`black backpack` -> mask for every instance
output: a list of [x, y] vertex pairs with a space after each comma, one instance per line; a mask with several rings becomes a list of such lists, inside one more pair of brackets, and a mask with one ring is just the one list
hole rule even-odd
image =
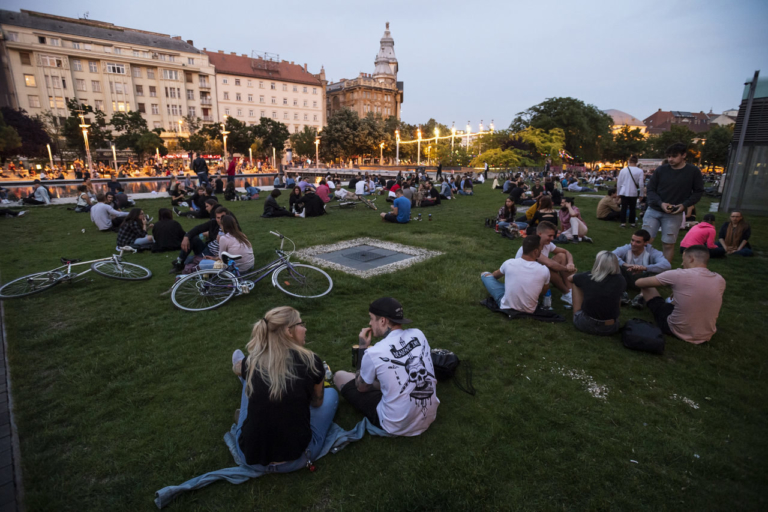
[[454, 384], [461, 390], [469, 394], [474, 396], [476, 391], [472, 384], [472, 370], [470, 362], [467, 360], [464, 364], [464, 375], [465, 385], [460, 384], [455, 377], [457, 369], [461, 363], [457, 355], [447, 349], [431, 349], [431, 356], [435, 373], [435, 377], [440, 381], [453, 380]]
[[640, 319], [634, 318], [627, 321], [622, 330], [622, 344], [628, 349], [647, 352], [654, 354], [662, 355], [665, 347], [665, 339], [663, 333], [657, 326], [650, 322]]

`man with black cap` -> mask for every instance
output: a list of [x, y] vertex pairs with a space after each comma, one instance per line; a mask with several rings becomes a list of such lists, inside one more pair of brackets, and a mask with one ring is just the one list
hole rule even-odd
[[[403, 324], [410, 324], [411, 320], [404, 318], [402, 305], [393, 298], [386, 297], [375, 300], [369, 307], [369, 327], [362, 329], [359, 335], [359, 348], [365, 350], [358, 373], [339, 371], [334, 376], [334, 383], [343, 397], [366, 416], [370, 422], [392, 435], [415, 436], [424, 432], [435, 419], [439, 401], [436, 395], [436, 383], [429, 345], [422, 331], [412, 328], [403, 329]], [[372, 337], [384, 337], [381, 341], [371, 346]]]

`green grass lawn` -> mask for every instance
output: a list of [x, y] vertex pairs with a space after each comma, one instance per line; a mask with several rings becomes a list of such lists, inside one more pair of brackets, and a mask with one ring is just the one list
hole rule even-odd
[[[621, 346], [620, 337], [598, 338], [576, 332], [557, 291], [552, 302], [568, 323], [548, 324], [527, 320], [509, 321], [478, 304], [487, 294], [478, 277], [514, 255], [521, 242], [504, 239], [482, 226], [485, 217], [494, 217], [505, 196], [484, 185], [474, 195], [421, 211], [435, 220], [400, 225], [382, 224], [378, 213], [361, 207], [313, 219], [261, 219], [262, 202], [229, 203], [254, 246], [257, 262], [271, 261], [278, 240], [267, 232], [276, 229], [295, 240], [299, 248], [366, 236], [441, 251], [443, 255], [399, 272], [365, 280], [330, 270], [335, 289], [318, 302], [292, 299], [262, 280], [250, 295], [235, 298], [217, 311], [194, 314], [176, 310], [165, 292], [171, 286], [170, 253], [128, 255], [127, 259], [151, 268], [155, 277], [145, 282], [120, 282], [89, 273], [85, 282], [65, 284], [30, 298], [5, 302], [10, 363], [27, 507], [29, 511], [152, 510], [155, 490], [234, 463], [221, 437], [231, 426], [241, 387], [229, 368], [232, 350], [245, 347], [253, 323], [271, 308], [285, 304], [298, 308], [307, 324], [309, 347], [336, 369], [351, 369], [350, 347], [367, 321], [367, 304], [381, 296], [396, 296], [433, 347], [448, 348], [472, 363], [477, 396], [467, 396], [450, 383], [440, 383], [437, 393], [441, 401], [436, 422], [419, 438], [367, 438], [317, 462], [318, 471], [265, 477], [237, 486], [221, 482], [178, 498], [168, 510], [724, 510], [765, 510], [768, 505], [767, 420], [768, 305], [765, 248], [768, 238], [768, 220], [751, 218], [757, 257], [714, 261], [709, 266], [728, 281], [717, 333], [711, 342], [698, 347], [669, 337], [663, 357], [628, 351]], [[98, 232], [88, 217], [59, 207], [33, 208], [25, 218], [0, 219], [2, 281], [54, 267], [60, 257], [94, 258], [112, 255], [116, 236]], [[569, 245], [579, 270], [590, 270], [597, 251], [629, 243], [631, 230], [595, 220], [596, 199], [576, 198], [596, 244]], [[342, 398], [335, 422], [349, 429], [362, 418]], [[141, 200], [140, 205], [154, 217], [167, 200]], [[589, 379], [608, 389], [606, 399], [595, 398], [587, 391]], [[651, 317], [649, 312], [623, 308], [622, 319]], [[707, 212], [709, 200], [701, 201], [699, 214]], [[562, 375], [571, 371], [585, 377], [581, 380]], [[182, 218], [185, 229], [196, 223]]]

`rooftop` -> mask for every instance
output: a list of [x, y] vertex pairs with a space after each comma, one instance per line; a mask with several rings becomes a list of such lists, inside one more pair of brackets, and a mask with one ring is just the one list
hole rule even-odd
[[217, 73], [229, 74], [248, 77], [263, 78], [318, 86], [322, 86], [320, 79], [306, 70], [306, 63], [303, 67], [292, 62], [275, 60], [266, 60], [262, 58], [253, 58], [243, 54], [239, 55], [232, 53], [227, 54], [222, 51], [214, 52], [206, 50], [210, 63], [215, 66]]

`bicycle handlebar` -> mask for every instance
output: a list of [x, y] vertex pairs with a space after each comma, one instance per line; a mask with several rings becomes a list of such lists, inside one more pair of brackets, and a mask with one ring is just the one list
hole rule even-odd
[[284, 238], [284, 235], [281, 234], [277, 232], [271, 231], [270, 230], [270, 234], [271, 234], [280, 238]]
[[119, 247], [121, 253], [124, 252], [130, 252], [134, 253], [138, 252], [137, 249], [134, 248], [130, 246]]

